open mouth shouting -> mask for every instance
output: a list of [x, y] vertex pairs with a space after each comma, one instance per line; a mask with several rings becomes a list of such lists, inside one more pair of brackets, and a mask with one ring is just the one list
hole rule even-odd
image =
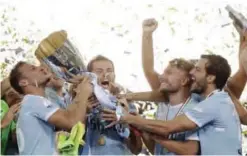
[[108, 80], [105, 80], [101, 82], [101, 86], [105, 89], [109, 90], [109, 88], [110, 84]]

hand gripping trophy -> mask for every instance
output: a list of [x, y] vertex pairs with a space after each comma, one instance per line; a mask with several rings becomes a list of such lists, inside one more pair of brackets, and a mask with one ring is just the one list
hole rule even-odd
[[[46, 64], [56, 75], [58, 77], [68, 82], [72, 75], [81, 75], [85, 74], [91, 76], [92, 82], [94, 89], [94, 94], [101, 105], [91, 112], [93, 112], [93, 118], [101, 118], [99, 114], [103, 107], [109, 109], [116, 110], [116, 114], [119, 118], [119, 116], [123, 115], [123, 109], [119, 103], [116, 97], [112, 95], [97, 84], [97, 77], [94, 73], [90, 73], [86, 71], [85, 64], [80, 53], [74, 45], [68, 39], [66, 31], [61, 31], [53, 32], [47, 37], [41, 41], [36, 50], [35, 54], [38, 60], [42, 63]], [[127, 137], [129, 136], [129, 132], [128, 127], [116, 125], [116, 127], [122, 127], [121, 130], [117, 130], [120, 132], [120, 136]], [[97, 127], [101, 127], [103, 130], [106, 125], [106, 123], [100, 119], [97, 119], [100, 120], [100, 126], [97, 125]]]

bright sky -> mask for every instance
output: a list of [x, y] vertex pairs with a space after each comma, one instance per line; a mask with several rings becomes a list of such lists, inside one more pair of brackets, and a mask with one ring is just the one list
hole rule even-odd
[[[154, 36], [155, 64], [157, 71], [162, 72], [167, 62], [174, 57], [197, 58], [208, 49], [216, 53], [223, 55], [228, 59], [232, 66], [233, 71], [236, 71], [238, 63], [237, 57], [238, 37], [233, 38], [232, 33], [234, 29], [231, 25], [221, 28], [221, 25], [231, 22], [224, 8], [226, 4], [230, 4], [241, 11], [246, 12], [247, 4], [243, 3], [244, 1], [215, 1], [194, 1], [190, 0], [183, 3], [177, 0], [173, 1], [135, 0], [91, 0], [87, 1], [77, 0], [0, 0], [0, 7], [1, 11], [8, 6], [16, 6], [16, 11], [12, 14], [18, 20], [12, 25], [22, 34], [28, 34], [28, 37], [36, 40], [40, 40], [45, 37], [51, 32], [63, 29], [67, 31], [70, 37], [77, 46], [81, 53], [85, 56], [87, 61], [97, 54], [102, 54], [112, 59], [115, 63], [117, 71], [117, 81], [121, 84], [129, 88], [134, 91], [148, 90], [149, 88], [142, 72], [141, 61], [141, 34], [142, 22], [145, 18], [152, 17], [156, 18], [159, 22], [159, 26]], [[5, 57], [14, 54], [2, 54], [1, 61]], [[202, 22], [195, 22], [194, 18], [202, 19]], [[171, 25], [176, 33], [172, 34]], [[188, 42], [187, 38], [194, 38]], [[165, 49], [170, 49], [166, 54]], [[201, 15], [205, 13], [202, 17], [196, 15]]]

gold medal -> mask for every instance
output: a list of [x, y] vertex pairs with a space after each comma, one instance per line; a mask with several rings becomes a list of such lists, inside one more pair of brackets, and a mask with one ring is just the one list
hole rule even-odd
[[104, 137], [105, 136], [101, 135], [98, 140], [98, 144], [101, 146], [105, 145], [105, 141], [106, 142]]
[[166, 155], [169, 151], [165, 148], [162, 148], [162, 155]]

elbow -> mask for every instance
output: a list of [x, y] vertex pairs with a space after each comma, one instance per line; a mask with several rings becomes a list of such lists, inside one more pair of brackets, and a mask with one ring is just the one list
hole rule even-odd
[[137, 155], [141, 153], [142, 149], [142, 141], [140, 139], [140, 142], [138, 146], [136, 146], [138, 147], [134, 149], [133, 154]]
[[67, 119], [67, 123], [66, 126], [67, 124], [66, 128], [65, 126], [66, 130], [71, 130], [80, 120], [77, 119], [73, 116], [69, 116]]
[[243, 115], [238, 117], [240, 117], [241, 124], [246, 125], [247, 125], [247, 112]]
[[70, 131], [76, 123], [71, 121], [72, 120], [68, 120], [66, 126], [62, 128], [65, 129], [66, 131]]
[[189, 145], [185, 148], [184, 149], [183, 155], [196, 155], [201, 154], [199, 152], [200, 146], [199, 141], [187, 141], [186, 144]]
[[[131, 152], [135, 155], [137, 155], [141, 153], [142, 149], [142, 141], [140, 137], [134, 136], [130, 136], [131, 138], [132, 139], [128, 140], [127, 145]], [[131, 135], [134, 135], [132, 132]]]
[[142, 147], [141, 145], [140, 147], [133, 149], [132, 152], [134, 155], [137, 155], [141, 153]]

